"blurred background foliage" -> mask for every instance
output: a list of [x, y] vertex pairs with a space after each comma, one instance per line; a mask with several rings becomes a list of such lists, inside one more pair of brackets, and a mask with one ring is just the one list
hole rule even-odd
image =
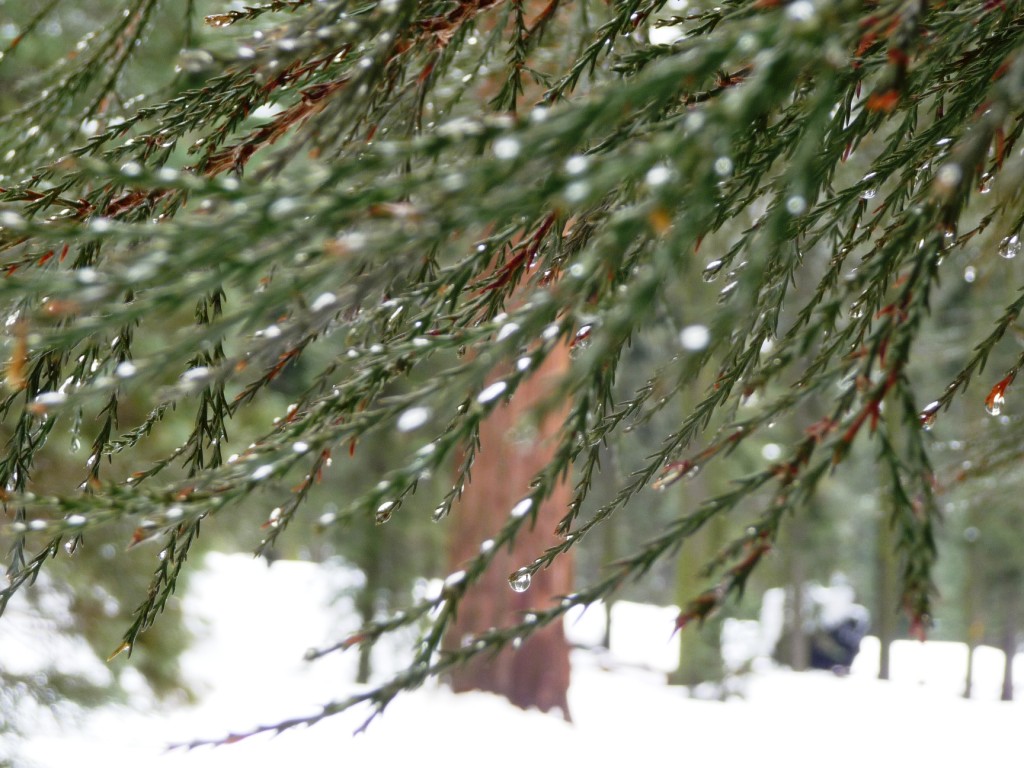
[[[1016, 647], [1024, 555], [1019, 497], [1001, 473], [983, 472], [962, 457], [967, 444], [990, 444], [990, 462], [999, 462], [999, 440], [1008, 440], [1018, 416], [991, 416], [973, 399], [953, 402], [955, 418], [941, 419], [932, 432], [945, 511], [936, 579], [940, 589], [931, 637]], [[387, 526], [364, 519], [325, 528], [317, 522], [371, 486], [394, 454], [409, 451], [408, 435], [380, 432], [334, 460], [334, 470], [311, 492], [308, 509], [266, 555], [269, 568], [277, 557], [320, 561], [339, 556], [362, 570], [366, 580], [356, 603], [364, 619], [379, 617], [406, 604], [417, 580], [444, 574], [449, 522], [431, 523], [430, 500], [442, 495], [451, 478], [421, 478], [436, 491], [411, 497]], [[893, 569], [869, 542], [886, 540], [887, 483], [875, 461], [875, 445], [859, 443], [843, 474], [823, 482], [811, 513], [789, 522], [785, 544], [752, 577], [743, 600], [729, 607], [723, 615], [756, 619], [765, 589], [782, 586], [798, 601], [809, 582], [828, 583], [837, 572], [845, 575], [873, 614], [875, 627], [900, 636], [908, 631], [901, 613], [882, 588]], [[152, 543], [142, 542], [123, 555], [134, 528], [127, 523], [87, 537], [73, 553], [59, 552], [45, 588], [62, 592], [73, 619], [61, 631], [83, 636], [102, 660], [116, 648], [160, 556]], [[928, 353], [914, 361], [911, 374], [920, 391], [939, 393], [957, 372], [965, 349], [995, 317], [994, 309], [1010, 302], [1021, 277], [1020, 260], [993, 258], [990, 242], [971, 240], [952, 255], [964, 280], [947, 282], [936, 297], [926, 336]], [[0, 112], [14, 112], [57, 62], [74, 58], [76, 41], [103, 28], [121, 4], [112, 0], [41, 3], [37, 0], [0, 0]], [[204, 59], [181, 51], [202, 50], [216, 58], [220, 46], [232, 44], [201, 18], [239, 5], [212, 0], [162, 5], [118, 91], [173, 95], [192, 86]], [[757, 217], [751, 210], [749, 218], [709, 237], [702, 245], [690, 279], [677, 281], [674, 311], [632, 340], [616, 386], [624, 398], [641, 386], [677, 347], [681, 329], [706, 322], [729, 275], [701, 275], [702, 254], [724, 253], [733, 239]], [[586, 538], [578, 554], [579, 579], [592, 582], [606, 565], [640, 545], [698, 499], [729, 488], [723, 465], [715, 462], [690, 482], [647, 497], [641, 514], [611, 517], [601, 535]], [[700, 570], [709, 557], [741, 531], [745, 521], [719, 520], [684, 545], [675, 559], [656, 562], [646, 579], [629, 583], [618, 598], [678, 606], [706, 585]], [[591, 511], [609, 502], [624, 481], [623, 473], [660, 448], [658, 441], [673, 429], [680, 415], [664, 408], [607, 444], [602, 454], [602, 472], [587, 503]], [[190, 639], [173, 600], [165, 616], [134, 650], [136, 666], [159, 695], [188, 696], [175, 661]], [[0, 659], [3, 696], [0, 716], [19, 709], [25, 696], [49, 706], [64, 696], [89, 704], [117, 691], [117, 677], [127, 667], [113, 662], [109, 685], [58, 674], [21, 678], [5, 671]], [[286, 410], [291, 397], [306, 386], [305, 373], [321, 368], [314, 356], [286, 370], [246, 423], [231, 424], [229, 453], [243, 448]], [[694, 684], [722, 675], [717, 645], [721, 618], [682, 633], [679, 682]], [[52, 441], [37, 465], [36, 482], [59, 489], [86, 481], [81, 450], [70, 438]], [[741, 443], [735, 459], [744, 470], [764, 466], [811, 424], [780, 423]], [[250, 551], [261, 545], [249, 529], [222, 524], [205, 529], [193, 559], [206, 550]], [[168, 417], [165, 427], [139, 447], [155, 461], [184, 441], [192, 426], [185, 412]], [[840, 172], [853, 180], [864, 176], [873, 153], [864, 145]], [[247, 503], [271, 510], [290, 495], [285, 489], [254, 494]], [[823, 270], [832, 255], [819, 245], [803, 255], [810, 269]], [[144, 417], [144, 406], [134, 406], [129, 393], [122, 401], [124, 423], [136, 424]], [[1012, 350], [1003, 349], [989, 367], [996, 372], [1012, 364]], [[185, 309], [165, 322], [166, 330], [191, 322], [191, 312]], [[703, 379], [683, 399], [694, 404], [713, 382]], [[45, 590], [27, 592], [38, 611], [48, 611]], [[95, 425], [85, 423], [79, 441], [87, 446], [96, 436]], [[442, 368], [441, 359], [412, 375], [426, 378]], [[138, 343], [157, 349], [162, 339], [147, 338]], [[799, 611], [789, 619], [799, 627], [808, 618]], [[38, 30], [20, 39], [39, 14]], [[254, 23], [273, 26], [274, 13]], [[10, 436], [10, 425], [1, 425], [0, 440]], [[360, 675], [370, 675], [368, 655]], [[114, 460], [110, 472], [126, 471]]]

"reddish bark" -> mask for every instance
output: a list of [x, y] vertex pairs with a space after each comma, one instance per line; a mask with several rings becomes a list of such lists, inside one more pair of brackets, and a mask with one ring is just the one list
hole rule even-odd
[[[522, 383], [509, 404], [498, 407], [481, 427], [481, 448], [460, 505], [453, 513], [455, 529], [449, 555], [455, 569], [477, 554], [481, 542], [494, 535], [506, 521], [510, 509], [528, 493], [531, 478], [553, 457], [555, 435], [567, 412], [563, 407], [550, 412], [539, 425], [529, 417], [530, 407], [545, 398], [553, 381], [569, 367], [568, 349], [557, 349], [531, 379]], [[527, 592], [515, 593], [506, 582], [509, 574], [531, 561], [555, 541], [554, 527], [567, 509], [572, 489], [564, 481], [539, 509], [535, 527], [522, 530], [510, 554], [506, 549], [496, 556], [494, 566], [465, 594], [448, 640], [457, 646], [463, 637], [493, 628], [517, 623], [525, 611], [550, 607], [553, 600], [572, 591], [572, 564], [569, 555], [561, 556], [551, 567], [537, 571]], [[518, 650], [507, 649], [495, 656], [481, 656], [451, 674], [451, 687], [456, 691], [482, 690], [501, 694], [523, 709], [535, 707], [545, 712], [559, 708], [566, 720], [570, 719], [567, 698], [569, 679], [569, 649], [560, 621], [534, 632]]]

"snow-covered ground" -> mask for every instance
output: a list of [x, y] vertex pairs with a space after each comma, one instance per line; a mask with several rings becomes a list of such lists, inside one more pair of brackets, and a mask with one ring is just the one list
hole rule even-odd
[[[308, 647], [337, 641], [353, 624], [348, 600], [330, 600], [354, 578], [351, 571], [280, 561], [271, 568], [244, 556], [210, 555], [204, 571], [193, 578], [184, 606], [201, 639], [183, 660], [185, 674], [201, 696], [199, 704], [146, 712], [126, 707], [105, 707], [74, 723], [42, 720], [39, 733], [20, 745], [16, 768], [65, 768], [69, 766], [192, 768], [394, 765], [519, 767], [536, 762], [603, 766], [656, 758], [658, 764], [736, 766], [786, 763], [790, 766], [852, 766], [875, 760], [883, 764], [1001, 764], [1018, 752], [1022, 704], [997, 702], [1002, 664], [1000, 652], [983, 647], [976, 658], [976, 701], [960, 699], [966, 651], [959, 644], [899, 642], [893, 647], [893, 680], [885, 684], [874, 679], [877, 645], [868, 637], [851, 675], [842, 678], [826, 672], [791, 673], [762, 660], [741, 682], [738, 695], [725, 702], [693, 699], [664, 683], [664, 669], [671, 667], [675, 652], [671, 631], [675, 611], [625, 603], [616, 605], [611, 655], [574, 651], [570, 702], [574, 724], [534, 712], [523, 712], [488, 694], [455, 694], [434, 685], [400, 697], [364, 734], [352, 735], [366, 713], [352, 712], [274, 737], [256, 737], [227, 746], [166, 752], [166, 744], [230, 733], [316, 711], [320, 704], [351, 692], [355, 652], [336, 654], [311, 664], [302, 659]], [[575, 639], [586, 643], [600, 631], [600, 612], [591, 610], [569, 626]], [[8, 655], [19, 641], [0, 621], [0, 648]], [[378, 654], [376, 669], [397, 668], [400, 660]]]

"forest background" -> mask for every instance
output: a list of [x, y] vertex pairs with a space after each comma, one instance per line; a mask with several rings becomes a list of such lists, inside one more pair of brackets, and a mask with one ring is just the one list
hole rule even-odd
[[[690, 684], [719, 678], [718, 637], [724, 616], [756, 617], [764, 590], [782, 585], [791, 597], [784, 659], [798, 667], [807, 665], [807, 629], [813, 622], [805, 585], [842, 578], [853, 584], [883, 640], [920, 633], [926, 620], [929, 637], [1017, 648], [1024, 552], [1013, 484], [1001, 463], [1016, 454], [1014, 409], [1000, 409], [1010, 382], [996, 377], [944, 405], [925, 438], [935, 460], [942, 522], [933, 529], [939, 555], [932, 578], [937, 596], [925, 616], [901, 611], [900, 527], [892, 525], [896, 492], [881, 465], [900, 415], [881, 415], [883, 437], [852, 443], [839, 471], [822, 477], [800, 512], [786, 519], [772, 550], [744, 580], [745, 596], [681, 632], [679, 682]], [[8, 213], [25, 210], [17, 185], [28, 169], [58, 160], [57, 135], [66, 147], [86, 143], [106, 129], [103, 112], [129, 114], [154, 93], [169, 99], [205, 84], [304, 3], [272, 3], [261, 10], [212, 2], [128, 4], [110, 2], [38, 3], [2, 0], [0, 9], [0, 130], [4, 138], [0, 201]], [[314, 472], [320, 481], [302, 486], [303, 513], [290, 516], [294, 485], [254, 488], [239, 514], [205, 527], [190, 557], [204, 549], [257, 550], [265, 557], [322, 561], [339, 555], [364, 573], [355, 604], [367, 625], [407, 609], [424, 580], [452, 574], [458, 512], [436, 514], [438, 498], [453, 502], [454, 452], [445, 472], [423, 472], [397, 508], [378, 498], [374, 514], [352, 515], [343, 526], [331, 524], [353, 497], [368, 496], [430, 415], [411, 407], [391, 410], [399, 420], [366, 439], [345, 440]], [[908, 368], [918, 392], [943, 393], [959, 375], [978, 341], [987, 337], [1020, 280], [1019, 246], [1012, 233], [989, 237], [978, 223], [1000, 195], [1013, 200], [1011, 167], [1005, 183], [978, 177], [955, 229], [943, 234], [945, 280], [936, 286]], [[639, 550], [703, 500], [730, 494], [737, 478], [781, 459], [820, 423], [810, 412], [800, 409], [770, 421], [729, 450], [730, 463], [666, 463], [671, 476], [627, 514], [611, 515], [575, 548], [575, 584], [598, 584], [611, 564]], [[46, 567], [43, 585], [67, 596], [74, 618], [61, 630], [83, 634], [103, 659], [123, 645], [166, 548], [157, 547], [131, 518], [67, 539]], [[664, 288], [657, 316], [620, 349], [615, 388], [626, 393], [651, 389], [650, 371], [666, 361], [700, 357], [728, 332], [720, 309], [743, 276], [743, 265], [712, 257], [732, 253], [738, 237], [753, 228], [761, 213], [754, 204], [703, 237], [688, 275]], [[34, 459], [31, 490], [39, 496], [64, 493], [72, 476], [88, 492], [102, 462], [130, 473], [143, 461], [166, 467], [167, 455], [198, 470], [221, 463], [216, 424], [208, 427], [207, 442], [190, 443], [197, 417], [185, 408], [160, 414], [160, 428], [131, 445], [133, 466], [108, 450], [90, 463], [95, 451], [116, 441], [113, 423], [69, 414]], [[583, 519], [613, 503], [624, 486], [716, 385], [712, 370], [692, 368], [677, 389], [670, 380], [625, 432], [601, 435], [578, 460], [572, 480], [590, 482]], [[645, 578], [622, 582], [613, 597], [684, 607], [714, 583], [701, 569], [748, 528], [749, 522], [717, 516], [668, 555], [645, 564]], [[75, 70], [74, 54], [105, 38], [99, 19], [135, 18], [145, 10], [144, 30], [131, 57], [112, 49], [115, 73], [98, 66], [105, 101], [69, 132], [68, 111], [51, 103], [59, 96], [26, 89], [54, 66]], [[312, 345], [262, 383], [244, 417], [232, 421], [228, 451], [239, 452], [289, 415], [319, 372], [337, 364], [331, 345]], [[506, 115], [525, 95], [507, 89], [504, 46], [496, 46], [490, 69], [449, 67], [438, 89], [459, 104], [452, 113]], [[157, 628], [131, 636], [131, 659], [158, 691], [179, 690], [175, 659], [188, 641], [168, 598]], [[883, 132], [857, 146], [840, 169], [862, 215], [868, 217], [901, 180], [882, 179], [872, 164], [891, 135]], [[590, 76], [594, 81], [642, 70], [657, 16], [645, 16]], [[18, 697], [106, 697], [79, 679], [54, 677], [6, 681], [4, 706], [16, 708]], [[564, 337], [574, 365], [595, 366], [594, 357], [611, 353], [599, 338], [609, 310], [599, 307], [590, 323], [577, 311]], [[166, 334], [140, 334], [135, 356], [153, 355], [195, 321], [196, 309], [183, 301], [161, 307]], [[145, 424], [152, 407], [152, 388], [122, 387], [116, 405], [118, 423]], [[736, 399], [727, 418], [702, 432], [706, 437], [763, 409], [778, 392], [754, 387]], [[450, 358], [427, 361], [404, 381], [388, 381], [397, 403], [438, 377], [458, 351], [453, 343]], [[9, 388], [22, 373], [11, 373], [27, 334], [14, 314], [6, 326]], [[255, 133], [290, 107], [267, 102], [231, 128]], [[661, 18], [686, 14], [692, 28], [720, 19], [714, 6], [659, 7]], [[1017, 326], [1007, 322], [1011, 338], [994, 352], [987, 371], [1015, 371]], [[168, 147], [162, 166], [181, 168], [196, 159], [183, 139]], [[840, 376], [833, 387], [810, 396], [821, 409], [859, 382]], [[409, 212], [390, 200], [376, 209], [386, 226], [399, 227]], [[477, 490], [485, 498], [504, 499], [484, 470], [477, 471]], [[1016, 31], [1017, 3], [988, 10], [1006, 15], [1005, 27]], [[17, 421], [6, 421], [3, 432], [9, 446], [24, 438]], [[516, 153], [498, 137], [490, 152], [514, 163]], [[9, 459], [3, 470], [11, 492], [23, 492]], [[279, 203], [270, 220], [290, 219], [300, 211]], [[50, 404], [34, 395], [25, 411], [38, 417]], [[318, 161], [300, 156], [290, 173], [300, 176]], [[798, 285], [795, 300], [814, 302], [813, 285]], [[272, 306], [263, 305], [256, 323], [272, 329]], [[370, 677], [370, 647], [365, 645], [359, 677]], [[647, 217], [656, 234], [670, 226], [655, 213]], [[287, 536], [275, 533], [282, 506], [287, 512]], [[306, 308], [317, 312], [317, 292], [306, 292]], [[616, 19], [622, 7], [590, 10]], [[869, 54], [884, 62], [887, 48], [880, 43]], [[246, 512], [255, 511], [258, 525], [241, 524]], [[507, 593], [508, 568], [499, 574], [498, 586]], [[757, 351], [770, 356], [773, 342], [765, 338]], [[199, 355], [230, 357], [208, 346]], [[513, 504], [494, 501], [503, 518]], [[135, 172], [120, 165], [122, 185]], [[218, 301], [208, 298], [204, 306], [214, 316]], [[536, 440], [528, 424], [519, 441]], [[8, 239], [8, 254], [26, 253]], [[459, 45], [481, 46], [464, 34]], [[416, 130], [431, 135], [433, 121]], [[98, 83], [81, 82], [84, 95]], [[13, 217], [3, 223], [18, 235]], [[585, 31], [604, 28], [592, 19]], [[510, 30], [517, 19], [501, 17]]]

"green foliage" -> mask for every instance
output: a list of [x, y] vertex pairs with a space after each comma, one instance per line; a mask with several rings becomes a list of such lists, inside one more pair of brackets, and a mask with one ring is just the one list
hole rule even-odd
[[[783, 520], [812, 506], [826, 479], [845, 470], [870, 434], [876, 479], [891, 489], [892, 524], [902, 563], [903, 601], [915, 632], [923, 632], [931, 614], [938, 508], [928, 425], [956, 415], [958, 399], [997, 359], [1007, 372], [988, 398], [995, 407], [1023, 363], [1003, 348], [1022, 306], [1011, 265], [994, 254], [1019, 247], [1024, 75], [1021, 3], [734, 1], [672, 17], [661, 0], [568, 4], [300, 1], [230, 9], [130, 0], [98, 32], [38, 76], [18, 62], [23, 43], [9, 40], [0, 67], [16, 66], [15, 103], [0, 119], [0, 300], [5, 307], [6, 390], [0, 405], [7, 441], [0, 468], [7, 512], [1, 525], [10, 583], [0, 594], [0, 609], [71, 540], [128, 523], [133, 544], [158, 539], [163, 553], [119, 648], [130, 653], [167, 605], [202, 527], [252, 525], [265, 551], [283, 541], [334, 464], [376, 442], [390, 445], [376, 476], [341, 496], [313, 527], [346, 531], [413, 515], [416, 490], [429, 493], [433, 518], [444, 519], [470, 476], [480, 423], [557, 349], [572, 344], [576, 357], [544, 407], [570, 402], [555, 456], [492, 542], [437, 597], [368, 624], [337, 648], [372, 643], [387, 632], [430, 618], [411, 667], [394, 679], [280, 728], [320, 719], [364, 700], [382, 708], [398, 693], [478, 653], [505, 646], [579, 605], [609, 596], [649, 571], [712, 520], [730, 517], [737, 534], [705, 567], [713, 585], [682, 610], [678, 626], [708, 617], [742, 589], [777, 540]], [[576, 492], [557, 530], [562, 540], [523, 568], [532, 574], [580, 544], [613, 515], [631, 515], [648, 497], [710, 466], [731, 465], [731, 483], [713, 486], [577, 592], [516, 628], [484, 633], [462, 649], [441, 652], [441, 639], [463, 595], [572, 467]], [[1003, 276], [981, 332], [957, 345], [946, 389], [930, 372], [931, 309], [950, 295], [938, 283], [967, 253]], [[607, 444], [658, 429], [657, 445], [596, 508], [584, 507]], [[58, 423], [89, 437], [85, 487], [37, 473]], [[146, 452], [177, 411], [191, 414], [189, 435], [154, 461]], [[271, 403], [280, 408], [276, 423], [250, 441], [230, 434], [246, 413]], [[150, 71], [144, 51], [179, 44], [179, 71]], [[779, 422], [788, 437], [771, 459], [759, 451]], [[299, 365], [286, 409], [271, 389]], [[648, 42], [655, 27], [674, 30], [671, 44]], [[632, 344], [658, 350], [644, 359], [628, 353]], [[441, 492], [424, 479], [452, 477]], [[126, 401], [147, 404], [128, 420]], [[263, 497], [287, 498], [268, 513]]]

